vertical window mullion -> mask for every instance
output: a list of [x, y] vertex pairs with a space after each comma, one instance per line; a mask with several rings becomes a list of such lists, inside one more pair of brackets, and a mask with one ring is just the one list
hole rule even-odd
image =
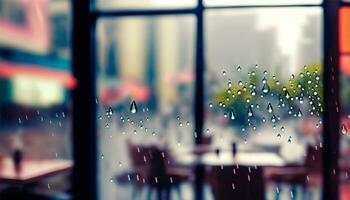
[[324, 12], [324, 24], [323, 28], [324, 36], [324, 70], [323, 74], [324, 82], [324, 113], [323, 152], [323, 199], [339, 199], [338, 176], [339, 137], [339, 122], [340, 118], [339, 91], [339, 59], [338, 52], [339, 48], [338, 37], [338, 7], [339, 1], [328, 0], [324, 0], [323, 6]]
[[95, 49], [90, 45], [95, 42], [94, 33], [95, 22], [90, 11], [90, 0], [86, 0], [82, 1], [78, 0], [76, 1], [72, 1], [73, 11], [73, 29], [72, 34], [73, 38], [72, 55], [72, 65], [74, 77], [77, 79], [77, 86], [73, 92], [73, 132], [72, 130], [74, 167], [73, 168], [73, 199], [96, 200], [97, 198], [97, 181], [96, 158], [97, 153], [96, 134], [96, 125], [95, 80], [95, 63], [93, 63], [94, 51], [91, 49]]
[[[194, 111], [195, 113], [195, 129], [197, 136], [195, 139], [196, 144], [202, 144], [202, 135], [204, 123], [204, 117], [205, 113], [204, 108], [204, 73], [205, 65], [204, 50], [205, 52], [204, 45], [204, 20], [203, 18], [204, 12], [202, 0], [198, 0], [198, 3], [196, 11], [196, 54], [196, 66], [195, 99]], [[195, 166], [195, 199], [198, 200], [204, 200], [204, 193], [203, 189], [204, 181], [204, 175], [205, 173], [204, 166], [199, 164]]]

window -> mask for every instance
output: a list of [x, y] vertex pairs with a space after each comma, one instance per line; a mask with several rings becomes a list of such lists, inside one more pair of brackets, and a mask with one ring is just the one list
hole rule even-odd
[[340, 170], [339, 177], [341, 199], [349, 198], [349, 187], [348, 174], [350, 169], [348, 164], [349, 144], [349, 121], [350, 117], [349, 102], [348, 95], [349, 97], [349, 87], [348, 89], [349, 81], [349, 68], [350, 70], [349, 47], [350, 42], [348, 39], [350, 34], [349, 30], [350, 20], [349, 22], [350, 13], [350, 9], [346, 6], [342, 6], [339, 11], [339, 42], [340, 64], [340, 98], [341, 106], [340, 139], [340, 149], [339, 166]]
[[[0, 109], [0, 163], [1, 167], [0, 199], [6, 199], [6, 195], [11, 195], [11, 191], [6, 188], [24, 188], [30, 194], [43, 196], [39, 198], [46, 198], [55, 194], [67, 195], [67, 191], [71, 189], [71, 181], [69, 172], [57, 177], [52, 177], [63, 166], [62, 172], [72, 168], [71, 123], [72, 118], [70, 92], [77, 84], [71, 73], [70, 38], [71, 13], [69, 0], [60, 0], [56, 1], [44, 0], [23, 1], [19, 0], [2, 0], [0, 4]], [[17, 175], [12, 168], [12, 160], [19, 151], [22, 156], [21, 163], [24, 169]], [[25, 198], [30, 199], [35, 198], [27, 195]], [[32, 187], [26, 187], [29, 182]], [[20, 199], [17, 196], [11, 199]], [[21, 196], [21, 192], [15, 194]]]
[[[99, 160], [99, 177], [100, 199], [113, 199], [117, 196], [122, 199], [131, 199], [130, 191], [126, 192], [123, 181], [118, 180], [134, 174], [129, 171], [135, 167], [131, 152], [134, 146], [139, 148], [152, 144], [166, 144], [173, 148], [192, 146], [192, 141], [194, 129], [193, 124], [194, 115], [192, 111], [194, 87], [194, 18], [191, 14], [182, 16], [146, 17], [129, 17], [114, 19], [102, 19], [98, 21], [97, 32], [100, 65], [96, 79], [97, 83], [99, 101], [98, 110], [98, 126], [100, 159]], [[138, 110], [136, 115], [130, 112], [130, 103], [135, 100]], [[144, 188], [133, 191], [141, 196]], [[115, 114], [111, 116], [107, 115], [111, 108]], [[180, 115], [181, 119], [175, 117]]]
[[[328, 62], [324, 61], [327, 50], [323, 48], [326, 39], [322, 30], [327, 30], [324, 14], [329, 5], [320, 1], [277, 1], [255, 2], [209, 1], [199, 1], [197, 7], [162, 7], [158, 4], [137, 7], [128, 2], [126, 6], [108, 6], [108, 10], [102, 7], [102, 1], [96, 1], [97, 6], [90, 13], [93, 18], [91, 27], [96, 27], [92, 41], [98, 56], [93, 55], [93, 69], [96, 68], [97, 115], [94, 119], [98, 125], [96, 137], [98, 145], [97, 151], [99, 195], [100, 199], [112, 199], [116, 197], [131, 198], [137, 196], [146, 197], [140, 188], [129, 191], [130, 187], [124, 187], [123, 183], [143, 184], [145, 176], [130, 169], [135, 169], [138, 161], [132, 159], [133, 147], [137, 154], [142, 152], [144, 147], [161, 144], [174, 152], [173, 158], [176, 163], [176, 154], [206, 143], [213, 143], [210, 150], [218, 154], [226, 149], [235, 147], [240, 151], [250, 152], [249, 145], [263, 153], [272, 150], [259, 147], [258, 141], [269, 142], [280, 148], [279, 152], [289, 164], [297, 164], [302, 160], [315, 159], [314, 153], [309, 157], [305, 156], [309, 146], [320, 155], [324, 145], [329, 145], [328, 141], [323, 141], [322, 126], [328, 123], [322, 120], [323, 101], [327, 101], [329, 97], [323, 97], [323, 85], [322, 74], [328, 66]], [[272, 93], [258, 104], [253, 97], [244, 98], [244, 105], [238, 106], [241, 111], [234, 110], [236, 116], [241, 112], [249, 118], [242, 123], [230, 123], [231, 111], [226, 105], [237, 102], [228, 97], [227, 85], [238, 88], [249, 92], [253, 89], [264, 91], [283, 91], [283, 93]], [[198, 160], [194, 160], [190, 174], [195, 182], [190, 182], [191, 187], [186, 187], [185, 198], [202, 199], [203, 194], [207, 198], [216, 198], [220, 191], [211, 193], [212, 181], [203, 179], [205, 170]], [[276, 195], [285, 198], [303, 195], [300, 188], [287, 189], [267, 182], [264, 193], [272, 198]], [[318, 168], [315, 177], [306, 176], [307, 180], [317, 184], [311, 186], [310, 198], [319, 200], [322, 196], [322, 186], [323, 178], [328, 181], [322, 174], [322, 169]], [[276, 97], [282, 96], [298, 101], [298, 106], [287, 104], [286, 114], [270, 115], [258, 111], [260, 106], [270, 113], [284, 107]], [[258, 82], [261, 77], [262, 85], [258, 89], [253, 86], [249, 89], [248, 79], [253, 75]], [[248, 117], [255, 115], [263, 122], [267, 120], [274, 122], [264, 126]], [[149, 160], [146, 153], [139, 159], [146, 164]], [[241, 137], [233, 144], [230, 140], [238, 135]], [[228, 187], [233, 190], [238, 186], [233, 183]], [[266, 139], [267, 134], [273, 138]], [[322, 162], [318, 155], [317, 161]], [[283, 149], [283, 142], [287, 148]], [[227, 142], [226, 146], [221, 142]]]

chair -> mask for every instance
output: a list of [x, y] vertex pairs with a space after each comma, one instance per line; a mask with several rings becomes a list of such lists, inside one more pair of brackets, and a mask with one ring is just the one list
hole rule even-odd
[[211, 186], [215, 200], [230, 200], [234, 199], [241, 200], [264, 200], [264, 187], [263, 172], [261, 167], [232, 166], [216, 167], [211, 168], [208, 173], [207, 177], [208, 181]]
[[191, 172], [175, 167], [172, 163], [172, 159], [170, 155], [167, 150], [163, 150], [155, 146], [137, 146], [129, 141], [128, 142], [128, 149], [131, 160], [132, 172], [128, 172], [117, 176], [117, 182], [122, 183], [130, 182], [133, 183], [132, 199], [136, 199], [136, 197], [140, 196], [141, 192], [144, 188], [148, 188], [148, 199], [151, 199], [153, 189], [156, 190], [158, 199], [169, 199], [170, 190], [175, 188], [181, 200], [180, 184], [185, 181], [189, 180]]
[[[306, 193], [306, 189], [311, 186], [317, 186], [321, 184], [321, 179], [320, 175], [322, 172], [322, 157], [321, 150], [316, 146], [314, 147], [308, 146], [305, 160], [304, 165], [300, 166], [301, 165], [289, 165], [282, 167], [267, 167], [265, 170], [265, 176], [268, 181], [275, 183], [279, 185], [283, 183], [291, 185], [292, 189], [293, 196], [296, 197], [296, 187], [297, 185], [301, 186], [302, 192], [302, 196], [305, 197]], [[279, 199], [279, 192], [277, 192], [275, 198], [277, 200]]]

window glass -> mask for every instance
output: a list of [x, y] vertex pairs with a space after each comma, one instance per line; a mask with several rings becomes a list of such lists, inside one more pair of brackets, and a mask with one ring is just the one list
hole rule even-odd
[[350, 8], [346, 7], [344, 7], [340, 9], [339, 16], [339, 30], [340, 36], [339, 34], [340, 46], [340, 52], [343, 53], [350, 53], [350, 19], [349, 21], [350, 15]]
[[[152, 148], [160, 149], [164, 152], [169, 152], [173, 153], [179, 150], [192, 147], [194, 127], [193, 99], [194, 95], [194, 33], [195, 21], [193, 16], [184, 16], [178, 17], [170, 16], [168, 17], [129, 17], [114, 19], [102, 19], [98, 21], [97, 32], [98, 62], [97, 82], [98, 100], [98, 115], [96, 119], [98, 123], [99, 153], [98, 157], [99, 171], [99, 180], [100, 199], [106, 200], [119, 199], [131, 199], [137, 196], [145, 198], [146, 193], [141, 192], [152, 184], [148, 178], [149, 167], [152, 163], [149, 156]], [[182, 191], [183, 198], [192, 199], [191, 187]], [[169, 157], [167, 165], [175, 167]], [[192, 177], [192, 171], [187, 171], [187, 175]], [[159, 178], [161, 184], [164, 180]], [[165, 180], [170, 181], [170, 176]]]
[[207, 6], [241, 6], [260, 5], [298, 5], [317, 4], [321, 4], [322, 2], [322, 0], [266, 0], [262, 1], [258, 0], [204, 0], [204, 4]]
[[154, 9], [171, 9], [188, 8], [192, 8], [196, 6], [197, 2], [196, 0], [178, 0], [174, 1], [170, 0], [96, 0], [96, 5], [98, 9], [107, 10], [111, 9], [124, 10], [122, 9], [133, 10]]
[[[266, 173], [265, 182], [268, 199], [280, 198], [287, 199], [294, 195], [300, 198], [303, 193], [302, 189], [292, 187], [298, 177], [307, 182], [308, 186], [314, 188], [309, 194], [311, 199], [321, 199], [322, 173], [320, 168], [310, 167], [310, 157], [316, 156], [314, 163], [321, 167], [322, 133], [322, 40], [322, 10], [318, 8], [251, 8], [226, 10], [215, 9], [205, 12], [206, 50], [207, 62], [205, 76], [206, 109], [205, 136], [211, 139], [216, 147], [224, 151], [235, 146], [237, 152], [265, 152], [283, 159], [283, 164], [279, 171], [272, 167], [275, 163], [271, 158], [269, 163], [261, 164], [259, 160], [254, 163], [259, 163]], [[297, 172], [288, 175], [288, 167], [293, 165], [305, 169], [307, 176]], [[294, 180], [286, 180], [290, 176]], [[254, 166], [253, 161], [250, 166]]]
[[[71, 103], [70, 92], [75, 86], [76, 82], [71, 73], [70, 62], [70, 2], [66, 0], [33, 0], [29, 1], [15, 0], [1, 0], [0, 5], [0, 113], [0, 199], [22, 199], [24, 194], [26, 199], [45, 199], [60, 196], [70, 197], [71, 184], [69, 174], [72, 167], [71, 138]], [[10, 188], [22, 188], [14, 192]], [[18, 170], [19, 175], [13, 171]]]
[[349, 135], [350, 127], [350, 98], [349, 100], [350, 90], [349, 86], [350, 82], [350, 56], [347, 54], [350, 53], [350, 39], [349, 41], [350, 33], [349, 29], [350, 21], [350, 7], [342, 7], [339, 12], [339, 27], [340, 67], [340, 100], [341, 104], [340, 125], [340, 142], [339, 171], [340, 169], [339, 178], [339, 184], [340, 192], [339, 199], [345, 199], [350, 198], [349, 189], [350, 191], [349, 179], [348, 175], [350, 172], [349, 151], [350, 153], [350, 139]]

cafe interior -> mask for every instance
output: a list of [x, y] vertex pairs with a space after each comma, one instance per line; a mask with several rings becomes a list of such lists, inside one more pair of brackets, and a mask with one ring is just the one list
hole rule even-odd
[[350, 67], [350, 1], [344, 0], [90, 0], [0, 0], [0, 200], [265, 200], [346, 200], [350, 199]]

